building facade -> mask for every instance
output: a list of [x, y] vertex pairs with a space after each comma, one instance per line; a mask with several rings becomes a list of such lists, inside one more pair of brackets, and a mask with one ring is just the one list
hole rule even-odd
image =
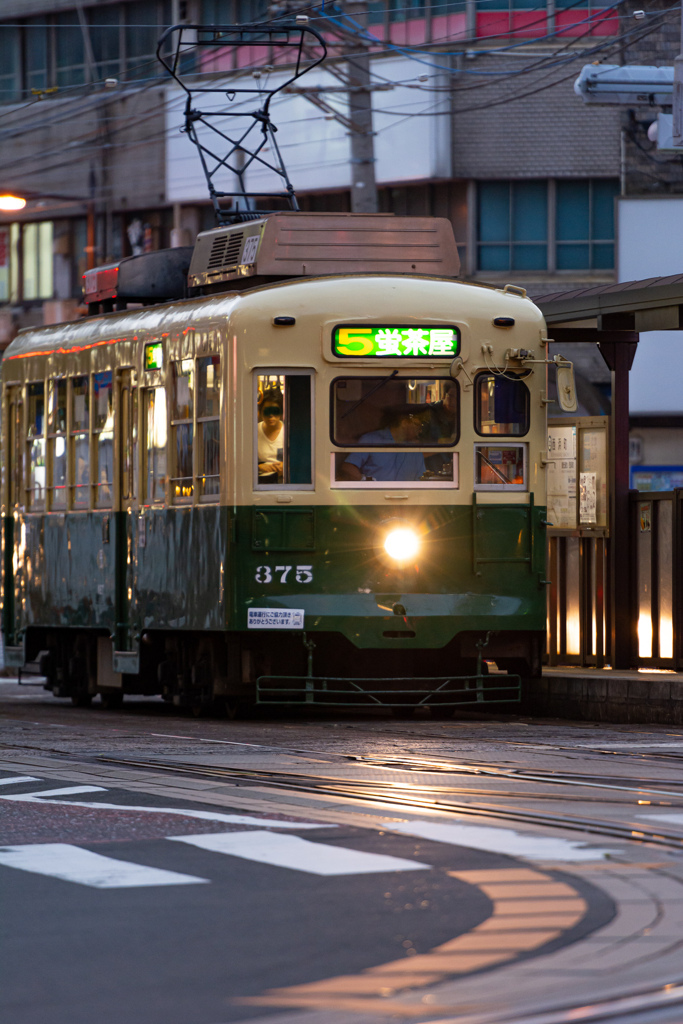
[[[370, 48], [375, 164], [380, 210], [400, 214], [432, 214], [451, 218], [461, 250], [464, 277], [491, 282], [514, 281], [538, 296], [615, 279], [615, 208], [618, 195], [683, 191], [680, 156], [659, 153], [646, 134], [657, 110], [585, 106], [573, 91], [573, 81], [585, 62], [671, 64], [678, 49], [679, 11], [659, 0], [644, 19], [635, 19], [633, 3], [604, 0], [466, 0], [428, 5], [418, 0], [371, 0], [354, 6], [355, 16], [329, 21], [319, 9], [307, 9], [312, 24], [330, 38], [329, 70], [313, 72], [314, 97], [327, 103], [326, 111], [304, 94], [288, 95], [274, 109], [283, 154], [304, 210], [349, 210], [353, 168], [343, 116], [347, 97], [339, 83], [345, 61]], [[280, 16], [283, 8], [252, 0], [95, 0], [77, 5], [71, 0], [4, 0], [0, 5], [0, 191], [24, 195], [29, 201], [21, 214], [0, 214], [0, 345], [22, 325], [77, 316], [84, 268], [130, 254], [190, 242], [197, 231], [213, 225], [213, 215], [196, 152], [181, 131], [183, 96], [155, 59], [159, 34], [171, 23], [239, 23]], [[185, 66], [201, 80], [233, 82], [252, 71], [234, 50], [208, 58], [199, 42]], [[253, 52], [254, 67], [269, 56]]]

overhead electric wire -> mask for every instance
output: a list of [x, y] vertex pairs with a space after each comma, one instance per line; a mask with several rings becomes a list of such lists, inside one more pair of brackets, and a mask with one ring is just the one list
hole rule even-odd
[[[448, 94], [452, 92], [466, 92], [476, 89], [486, 88], [492, 85], [500, 86], [505, 79], [511, 79], [551, 67], [569, 63], [604, 50], [624, 48], [624, 40], [633, 37], [626, 43], [627, 47], [644, 38], [659, 27], [662, 18], [672, 12], [675, 8], [669, 8], [663, 11], [653, 12], [654, 24], [636, 27], [630, 32], [616, 39], [610, 38], [582, 51], [567, 51], [576, 45], [576, 36], [568, 40], [564, 46], [547, 55], [539, 55], [539, 59], [533, 64], [520, 69], [511, 69], [495, 76], [495, 81], [473, 83], [467, 86], [454, 84], [452, 88], [416, 88], [421, 91]], [[79, 151], [72, 159], [36, 169], [36, 174], [71, 166], [77, 160], [82, 160], [84, 151], [90, 156], [96, 155], [111, 142], [100, 142], [101, 128], [99, 124], [79, 138], [73, 140], [73, 146]], [[1, 134], [6, 138], [15, 138], [45, 126], [53, 126], [65, 119], [73, 119], [74, 110], [69, 102], [64, 106], [60, 106], [61, 117], [42, 117], [38, 123], [30, 123], [17, 132], [10, 130]], [[482, 109], [525, 98], [549, 87], [560, 84], [573, 76], [573, 73], [558, 79], [551, 83], [499, 100], [491, 100], [476, 106], [452, 111], [455, 115]], [[111, 127], [108, 131], [110, 136], [121, 134], [131, 126], [156, 117], [159, 113], [157, 109], [143, 116], [133, 114], [122, 117], [111, 117], [106, 120], [115, 126], [119, 122], [123, 122], [117, 127]], [[540, 39], [534, 38], [504, 47], [475, 51], [477, 56], [486, 56], [494, 53], [501, 54], [525, 45], [538, 44], [550, 38], [555, 37], [568, 31], [566, 26]], [[450, 114], [452, 110], [434, 111], [429, 109], [422, 111], [401, 112], [389, 109], [375, 108], [374, 112], [389, 116], [394, 114], [403, 119], [424, 116], [433, 116]], [[156, 87], [163, 83], [163, 79], [155, 78], [141, 82], [139, 78], [129, 83], [123, 83], [125, 89], [138, 95]], [[93, 96], [93, 92], [83, 93], [83, 86], [73, 87], [79, 94], [72, 99], [82, 101], [77, 108], [77, 112], [87, 107], [91, 108], [104, 101], [102, 96]], [[63, 154], [63, 148], [57, 151], [43, 150], [4, 166], [5, 170], [20, 166], [28, 160], [34, 161], [59, 152]], [[379, 53], [372, 55], [381, 56], [398, 52], [400, 56], [412, 59], [412, 49], [407, 47], [397, 47], [391, 44]], [[136, 148], [149, 142], [166, 136], [178, 129], [174, 126], [167, 126], [163, 130], [145, 138], [143, 142], [131, 144]], [[43, 101], [41, 100], [33, 100], [21, 108], [15, 107], [0, 117], [5, 117]], [[453, 76], [459, 76], [463, 69], [435, 66], [437, 70], [446, 71]], [[175, 96], [163, 101], [162, 110], [167, 113], [175, 101]], [[237, 76], [243, 78], [260, 65], [239, 69]], [[401, 85], [375, 72], [372, 77], [380, 82]], [[601, 8], [598, 14], [602, 16], [605, 10], [613, 10], [620, 6], [623, 0], [606, 8]], [[108, 94], [105, 103], [116, 102], [117, 94]], [[395, 127], [400, 121], [378, 129], [383, 132]], [[344, 54], [339, 59], [343, 61], [353, 60], [353, 55]], [[594, 15], [576, 24], [591, 23]], [[564, 52], [567, 56], [561, 61], [557, 61], [557, 57]], [[590, 33], [589, 29], [578, 38], [583, 38]], [[310, 119], [315, 121], [323, 120], [323, 116]], [[225, 72], [226, 76], [234, 76], [235, 72]], [[576, 0], [575, 7], [585, 0]], [[428, 62], [430, 68], [435, 69], [433, 62]], [[435, 56], [444, 51], [435, 50]], [[49, 114], [57, 113], [53, 107]], [[371, 41], [376, 42], [375, 37], [371, 37]], [[556, 64], [550, 63], [554, 57]], [[433, 108], [437, 103], [429, 105]], [[216, 72], [211, 75], [216, 78]]]

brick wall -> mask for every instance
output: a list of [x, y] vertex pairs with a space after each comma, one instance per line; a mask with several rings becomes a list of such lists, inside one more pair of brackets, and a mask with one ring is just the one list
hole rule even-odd
[[462, 62], [466, 70], [517, 73], [510, 77], [498, 74], [492, 78], [462, 73], [455, 80], [453, 124], [453, 176], [479, 179], [508, 178], [615, 176], [619, 175], [621, 110], [587, 106], [573, 93], [573, 84], [582, 64], [572, 64], [519, 75], [521, 68], [539, 59], [535, 57], [509, 59], [483, 56]]

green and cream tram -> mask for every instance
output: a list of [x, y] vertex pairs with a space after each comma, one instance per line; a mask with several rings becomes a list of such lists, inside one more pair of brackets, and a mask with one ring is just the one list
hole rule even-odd
[[[3, 373], [3, 631], [7, 664], [37, 663], [55, 694], [85, 705], [97, 694], [114, 705], [127, 693], [154, 693], [195, 709], [240, 701], [428, 705], [441, 713], [461, 702], [517, 699], [520, 677], [539, 672], [545, 632], [545, 430], [547, 341], [542, 315], [521, 289], [471, 285], [456, 279], [457, 255], [448, 223], [411, 218], [284, 214], [200, 235], [189, 271], [195, 297], [152, 303], [139, 281], [143, 257], [95, 273], [86, 285], [94, 315], [71, 323], [23, 331], [5, 353]], [[125, 271], [138, 274], [126, 300]], [[499, 672], [485, 676], [482, 658], [495, 663]]]

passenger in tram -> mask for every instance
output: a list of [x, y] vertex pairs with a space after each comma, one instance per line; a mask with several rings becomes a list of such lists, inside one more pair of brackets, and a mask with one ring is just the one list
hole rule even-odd
[[[420, 480], [426, 470], [425, 461], [421, 452], [370, 452], [351, 453], [338, 469], [338, 479], [353, 481], [369, 480], [384, 481], [401, 481]], [[358, 444], [369, 444], [387, 447], [392, 446], [408, 446], [418, 444], [423, 427], [423, 419], [415, 410], [414, 406], [398, 406], [385, 409], [380, 428], [361, 435]]]
[[260, 419], [257, 426], [258, 476], [258, 484], [276, 484], [282, 481], [283, 472], [284, 426], [282, 418], [283, 408], [283, 396], [279, 388], [269, 388], [263, 394], [259, 407]]

